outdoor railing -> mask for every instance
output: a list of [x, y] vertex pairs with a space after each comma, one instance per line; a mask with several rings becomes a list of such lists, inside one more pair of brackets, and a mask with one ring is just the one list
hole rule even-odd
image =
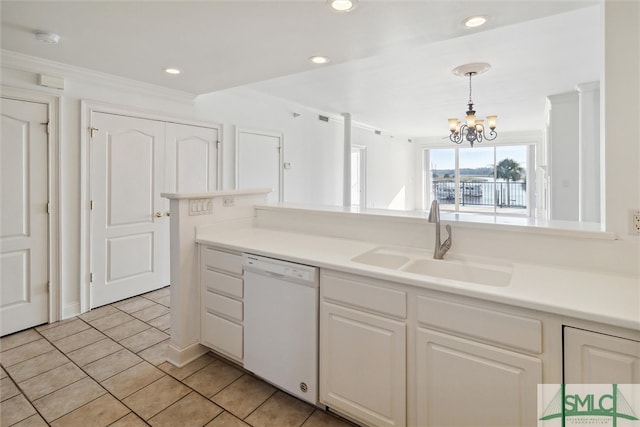
[[[527, 199], [526, 184], [524, 181], [508, 182], [489, 182], [467, 181], [460, 181], [460, 189], [459, 193], [460, 201], [460, 205], [465, 206], [469, 205], [506, 207], [513, 208], [526, 208], [527, 204]], [[455, 195], [456, 183], [453, 181], [433, 181], [433, 193], [436, 199], [443, 203], [455, 204]]]

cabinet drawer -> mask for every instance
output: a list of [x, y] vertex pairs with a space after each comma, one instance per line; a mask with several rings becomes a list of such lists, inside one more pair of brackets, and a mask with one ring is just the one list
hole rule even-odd
[[417, 299], [417, 314], [419, 323], [486, 341], [492, 342], [538, 354], [542, 352], [542, 324], [540, 320], [468, 305], [419, 295]]
[[218, 250], [211, 247], [203, 246], [201, 248], [201, 268], [211, 268], [227, 272], [238, 275], [242, 275], [242, 257], [238, 254], [234, 254]]
[[233, 297], [242, 298], [243, 296], [243, 280], [237, 277], [231, 276], [207, 269], [204, 269], [201, 274], [202, 286], [204, 291], [211, 290], [223, 293]]
[[205, 345], [217, 350], [239, 361], [242, 361], [243, 355], [243, 327], [240, 325], [207, 312], [203, 312], [201, 326], [201, 342]]
[[363, 308], [378, 313], [400, 318], [406, 318], [406, 293], [402, 291], [386, 288], [350, 278], [325, 273], [321, 277], [321, 289], [323, 298], [334, 302], [343, 303], [355, 307]]
[[243, 306], [242, 302], [208, 291], [203, 291], [203, 300], [202, 302], [204, 311], [211, 311], [241, 322], [243, 319]]

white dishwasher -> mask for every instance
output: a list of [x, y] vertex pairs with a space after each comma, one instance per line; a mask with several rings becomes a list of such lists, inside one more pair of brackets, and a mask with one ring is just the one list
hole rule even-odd
[[319, 293], [317, 268], [313, 267], [245, 253], [243, 257], [244, 299], [244, 368], [305, 401], [318, 405], [318, 301]]

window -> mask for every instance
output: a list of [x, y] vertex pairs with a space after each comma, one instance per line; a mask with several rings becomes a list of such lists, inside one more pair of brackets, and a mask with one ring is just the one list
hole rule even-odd
[[472, 147], [437, 148], [425, 150], [425, 166], [427, 164], [425, 200], [439, 199], [442, 211], [467, 212], [531, 216], [531, 207], [535, 206], [533, 192], [535, 187], [531, 185], [534, 177], [529, 173], [533, 169], [534, 145], [506, 145], [487, 147]]
[[353, 145], [351, 151], [351, 205], [357, 207], [366, 207], [366, 147], [362, 146]]

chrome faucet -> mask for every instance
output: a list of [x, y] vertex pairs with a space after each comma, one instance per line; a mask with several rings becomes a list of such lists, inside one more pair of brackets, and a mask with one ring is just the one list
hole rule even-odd
[[430, 210], [429, 214], [428, 221], [435, 224], [435, 236], [434, 259], [443, 259], [444, 256], [451, 247], [452, 243], [451, 234], [451, 229], [450, 225], [446, 225], [446, 229], [448, 233], [447, 239], [441, 244], [441, 237], [440, 214], [439, 204], [438, 200], [433, 200]]

